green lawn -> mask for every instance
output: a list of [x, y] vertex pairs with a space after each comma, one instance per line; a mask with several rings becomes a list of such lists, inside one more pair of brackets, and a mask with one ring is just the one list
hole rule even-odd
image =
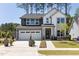
[[52, 42], [56, 48], [79, 48], [79, 43], [74, 41], [56, 41], [58, 42], [54, 41]]
[[39, 54], [48, 55], [48, 56], [51, 55], [79, 55], [79, 50], [39, 50], [38, 52]]

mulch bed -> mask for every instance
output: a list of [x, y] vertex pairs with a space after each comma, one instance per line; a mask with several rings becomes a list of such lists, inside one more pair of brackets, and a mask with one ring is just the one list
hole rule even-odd
[[42, 40], [40, 44], [40, 48], [47, 48], [46, 41], [44, 40]]

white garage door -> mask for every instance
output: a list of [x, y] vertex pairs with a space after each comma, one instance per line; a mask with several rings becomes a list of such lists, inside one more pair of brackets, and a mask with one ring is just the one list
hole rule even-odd
[[22, 40], [26, 40], [30, 39], [30, 36], [32, 36], [32, 39], [36, 40], [41, 39], [41, 30], [20, 30], [19, 33], [19, 39]]

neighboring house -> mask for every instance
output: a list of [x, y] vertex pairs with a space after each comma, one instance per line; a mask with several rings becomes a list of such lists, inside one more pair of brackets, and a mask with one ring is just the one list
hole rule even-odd
[[73, 20], [72, 26], [69, 34], [71, 35], [71, 39], [75, 39], [79, 37], [79, 19], [78, 17], [77, 21]]
[[51, 37], [59, 37], [66, 36], [66, 28], [65, 31], [61, 32], [60, 33], [61, 26], [57, 25], [61, 23], [67, 24], [66, 23], [66, 15], [65, 15], [61, 12], [56, 9], [53, 9], [51, 10], [45, 14], [26, 14], [21, 17], [20, 16], [21, 21], [21, 25], [19, 26], [17, 26], [16, 31], [16, 39], [19, 40], [29, 40], [30, 36], [32, 36], [32, 39], [37, 40], [41, 40], [43, 38], [47, 39], [51, 39]]

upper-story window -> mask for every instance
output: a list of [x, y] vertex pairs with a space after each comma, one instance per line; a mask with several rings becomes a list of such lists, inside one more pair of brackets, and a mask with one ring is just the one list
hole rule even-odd
[[39, 25], [39, 19], [27, 19], [26, 21], [26, 25]]
[[29, 24], [30, 22], [28, 18], [26, 21], [26, 24]]
[[48, 25], [49, 21], [48, 18], [46, 18], [46, 22]]
[[64, 23], [64, 18], [61, 18], [61, 23]]
[[35, 24], [35, 20], [33, 19], [32, 18], [30, 22], [32, 23], [30, 24]]
[[57, 23], [64, 23], [65, 21], [65, 19], [63, 18], [57, 18]]
[[60, 23], [60, 18], [57, 18], [57, 23]]
[[37, 18], [36, 20], [36, 24], [39, 24], [39, 20]]

